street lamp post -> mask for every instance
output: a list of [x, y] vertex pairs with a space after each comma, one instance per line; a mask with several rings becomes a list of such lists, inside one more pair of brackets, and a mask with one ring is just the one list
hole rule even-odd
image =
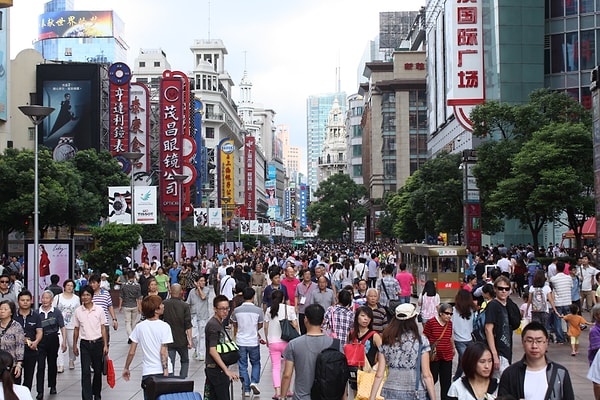
[[[131, 224], [135, 224], [135, 207], [134, 184], [134, 167], [135, 163], [141, 159], [144, 154], [140, 152], [122, 152], [118, 154], [130, 162], [131, 169], [130, 176], [130, 181], [131, 203]], [[132, 247], [131, 252], [131, 263], [130, 267], [133, 269], [134, 265], [134, 258], [135, 248]], [[142, 262], [145, 260], [141, 260]]]
[[[21, 112], [30, 118], [35, 127], [34, 146], [34, 230], [33, 234], [34, 242], [34, 262], [28, 264], [35, 265], [39, 262], [39, 179], [38, 156], [38, 148], [39, 126], [45, 118], [54, 111], [54, 108], [35, 105], [31, 105], [27, 106], [18, 106]], [[37, 272], [33, 272], [34, 282], [34, 308], [37, 309], [39, 302], [39, 271]]]
[[182, 213], [182, 186], [183, 182], [190, 176], [182, 174], [173, 174], [173, 179], [177, 182], [178, 190], [178, 198], [179, 196], [178, 203], [178, 240], [180, 252], [180, 259], [181, 255], [182, 244], [181, 240], [182, 234], [182, 217], [181, 219]]

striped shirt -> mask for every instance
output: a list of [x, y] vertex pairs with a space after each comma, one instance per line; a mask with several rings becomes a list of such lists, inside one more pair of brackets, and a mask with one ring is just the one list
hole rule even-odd
[[447, 322], [448, 326], [444, 332], [445, 326], [441, 325], [437, 317], [434, 317], [429, 319], [425, 325], [422, 333], [427, 337], [432, 347], [436, 343], [437, 355], [436, 360], [430, 360], [433, 361], [439, 360], [446, 361], [452, 361], [454, 355], [451, 338], [452, 338], [452, 321]]
[[95, 293], [91, 301], [96, 305], [100, 306], [103, 310], [105, 315], [105, 325], [109, 325], [109, 321], [111, 320], [111, 316], [109, 314], [109, 308], [113, 307], [112, 298], [109, 292], [101, 288], [99, 293]]
[[571, 305], [572, 301], [571, 294], [571, 290], [573, 285], [573, 281], [570, 276], [563, 273], [559, 273], [550, 279], [550, 282], [552, 285], [554, 297], [554, 301], [556, 306], [567, 306]]

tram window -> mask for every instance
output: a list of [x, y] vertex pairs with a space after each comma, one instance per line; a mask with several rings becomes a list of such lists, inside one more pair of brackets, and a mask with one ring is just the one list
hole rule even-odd
[[458, 260], [456, 258], [452, 257], [446, 257], [441, 260], [441, 272], [457, 272], [457, 264]]
[[438, 272], [438, 262], [437, 258], [431, 258], [431, 262], [432, 266], [431, 272], [435, 272], [434, 273]]

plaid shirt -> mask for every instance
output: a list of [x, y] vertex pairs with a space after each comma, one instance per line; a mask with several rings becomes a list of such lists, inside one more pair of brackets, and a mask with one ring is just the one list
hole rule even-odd
[[337, 337], [340, 341], [342, 345], [346, 343], [348, 338], [349, 333], [353, 325], [354, 315], [353, 311], [348, 308], [344, 307], [339, 304], [337, 304], [328, 308], [325, 314], [322, 328], [331, 330]]
[[[398, 294], [401, 290], [398, 281], [394, 277], [389, 275], [385, 275], [377, 284], [377, 288], [380, 294], [380, 304], [387, 306], [389, 301], [390, 300], [398, 300]], [[385, 284], [385, 290], [382, 288]], [[389, 294], [389, 300], [387, 295], [387, 294]]]

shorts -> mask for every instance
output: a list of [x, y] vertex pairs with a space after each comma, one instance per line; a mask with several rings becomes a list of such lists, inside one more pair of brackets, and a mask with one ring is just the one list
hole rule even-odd
[[570, 339], [571, 344], [579, 344], [579, 336], [571, 336]]

